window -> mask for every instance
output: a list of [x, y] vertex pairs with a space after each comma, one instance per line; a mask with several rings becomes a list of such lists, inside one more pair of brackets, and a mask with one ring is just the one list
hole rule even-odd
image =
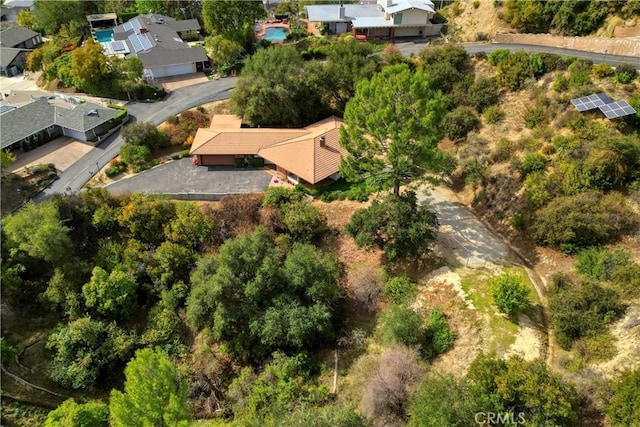
[[394, 14], [394, 25], [401, 25], [402, 23], [402, 13], [398, 13]]

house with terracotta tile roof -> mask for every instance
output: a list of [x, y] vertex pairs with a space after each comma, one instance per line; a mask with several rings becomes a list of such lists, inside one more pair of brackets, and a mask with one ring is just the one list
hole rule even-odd
[[241, 128], [241, 119], [232, 115], [215, 115], [209, 128], [202, 128], [198, 130], [189, 153], [195, 156], [199, 165], [206, 166], [235, 165], [237, 159], [262, 158], [266, 164], [274, 167], [282, 177], [295, 184], [300, 182], [313, 185], [328, 179], [337, 180], [341, 157], [347, 153], [339, 144], [340, 129], [345, 123], [335, 117], [330, 117], [301, 129], [258, 128]]

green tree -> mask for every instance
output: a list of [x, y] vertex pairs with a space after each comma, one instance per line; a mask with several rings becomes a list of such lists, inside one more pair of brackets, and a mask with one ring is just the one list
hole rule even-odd
[[251, 26], [252, 30], [256, 20], [261, 19], [267, 15], [262, 1], [258, 0], [242, 1], [244, 0], [231, 0], [222, 2], [214, 0], [204, 0], [202, 3], [202, 15], [206, 31], [213, 35], [223, 35], [233, 33], [247, 25]]
[[283, 425], [281, 419], [304, 402], [313, 405], [317, 405], [328, 400], [328, 391], [326, 386], [318, 386], [308, 383], [309, 375], [309, 361], [307, 357], [300, 355], [293, 357], [288, 357], [281, 353], [274, 353], [271, 361], [267, 364], [262, 372], [256, 375], [250, 367], [244, 368], [239, 375], [231, 384], [228, 392], [236, 421], [246, 425]]
[[54, 410], [49, 413], [44, 425], [46, 427], [108, 427], [109, 423], [109, 409], [107, 405], [101, 402], [93, 401], [83, 404], [79, 404], [72, 398], [65, 401]]
[[168, 289], [174, 284], [179, 281], [188, 282], [189, 274], [195, 258], [195, 254], [192, 250], [173, 242], [165, 241], [155, 250], [147, 268], [149, 275], [156, 286], [161, 289]]
[[144, 163], [151, 153], [150, 149], [146, 146], [142, 145], [136, 145], [129, 143], [125, 143], [120, 150], [120, 157], [122, 161], [128, 164], [135, 165], [142, 163]]
[[4, 177], [5, 173], [5, 172], [8, 167], [17, 160], [17, 158], [15, 154], [9, 150], [0, 150], [0, 168]]
[[51, 378], [62, 385], [76, 389], [85, 388], [96, 383], [101, 374], [112, 368], [114, 363], [126, 360], [129, 356], [135, 341], [135, 336], [120, 329], [113, 323], [108, 324], [86, 317], [74, 321], [65, 326], [59, 325], [49, 336], [46, 347], [54, 351], [50, 374]]
[[389, 278], [384, 287], [384, 293], [392, 304], [409, 304], [417, 294], [417, 286], [409, 277], [403, 276]]
[[389, 308], [380, 319], [381, 325], [381, 330], [384, 341], [388, 344], [401, 344], [410, 347], [420, 347], [426, 343], [426, 329], [424, 326], [424, 320], [421, 315], [414, 310], [406, 306], [397, 305]]
[[151, 123], [141, 122], [137, 122], [124, 127], [121, 133], [125, 143], [133, 145], [145, 146], [152, 150], [169, 146], [169, 139], [166, 134]]
[[439, 171], [440, 167], [439, 161], [441, 157], [436, 146], [440, 138], [440, 122], [445, 113], [446, 98], [431, 87], [428, 76], [420, 71], [413, 73], [405, 63], [386, 67], [369, 80], [364, 80], [358, 83], [355, 95], [347, 104], [344, 117], [347, 127], [342, 127], [340, 143], [347, 150], [348, 155], [342, 159], [340, 169], [342, 174], [350, 180], [359, 180], [370, 175], [379, 176], [384, 175], [391, 178], [395, 195], [399, 194], [400, 182], [408, 177], [423, 175], [425, 170]]
[[455, 44], [445, 44], [444, 46], [435, 48], [431, 47], [426, 48], [419, 52], [418, 57], [421, 68], [428, 76], [431, 87], [435, 89], [440, 90], [444, 93], [450, 93], [459, 82], [463, 81], [468, 73], [470, 63], [469, 56], [463, 47]]
[[514, 314], [524, 309], [528, 304], [528, 296], [530, 292], [522, 277], [508, 273], [504, 273], [494, 280], [492, 291], [492, 296], [496, 305], [500, 311], [509, 315]]
[[499, 97], [499, 89], [497, 81], [495, 78], [483, 78], [470, 85], [467, 93], [467, 97], [466, 101], [480, 113], [484, 112], [488, 107], [498, 103]]
[[320, 97], [325, 105], [337, 114], [342, 115], [349, 99], [354, 95], [356, 86], [359, 81], [371, 78], [377, 70], [379, 62], [377, 56], [373, 55], [373, 46], [367, 43], [362, 43], [352, 38], [346, 38], [338, 41], [329, 49], [326, 62], [315, 62], [307, 65], [305, 73], [305, 79], [311, 87], [320, 92]]
[[22, 27], [28, 28], [32, 30], [36, 30], [36, 17], [34, 13], [27, 9], [22, 9], [18, 12], [17, 19], [17, 24]]
[[244, 51], [244, 49], [242, 45], [236, 41], [227, 38], [222, 35], [217, 35], [219, 36], [207, 37], [205, 41], [205, 46], [208, 54], [211, 58], [213, 63], [219, 68], [232, 63], [236, 60], [240, 58]]
[[164, 232], [168, 240], [194, 250], [201, 248], [210, 238], [213, 228], [213, 223], [210, 218], [201, 211], [195, 203], [179, 202], [176, 205], [176, 216], [165, 227]]
[[282, 209], [283, 214], [282, 221], [287, 231], [291, 236], [294, 241], [305, 242], [311, 242], [322, 234], [327, 228], [327, 220], [325, 215], [315, 206], [310, 203], [306, 200], [302, 200], [297, 202], [286, 204]]
[[457, 380], [451, 375], [440, 376], [434, 373], [425, 380], [411, 399], [408, 411], [410, 415], [409, 426], [414, 427], [439, 427], [443, 426], [458, 427], [466, 427], [473, 422], [475, 413], [480, 409], [475, 404], [468, 382], [463, 380]]
[[489, 412], [504, 414], [518, 420], [521, 412], [528, 425], [552, 425], [573, 426], [577, 425], [577, 414], [578, 400], [576, 391], [570, 384], [562, 380], [560, 375], [549, 371], [542, 360], [526, 361], [517, 355], [505, 360], [500, 359], [495, 356], [480, 355], [471, 365], [466, 377], [471, 383], [471, 388], [478, 411]]
[[73, 50], [71, 53], [71, 61], [72, 73], [78, 79], [76, 86], [81, 88], [94, 87], [102, 81], [105, 77], [107, 62], [106, 56], [103, 53], [101, 45], [90, 38], [85, 42], [83, 46]]
[[357, 245], [369, 248], [375, 247], [384, 250], [388, 259], [392, 262], [405, 258], [421, 256], [429, 253], [437, 235], [438, 225], [437, 215], [425, 206], [418, 206], [415, 192], [407, 191], [398, 196], [390, 194], [382, 201], [374, 200], [370, 207], [357, 210], [345, 228], [346, 232], [355, 239]]
[[159, 350], [143, 349], [136, 352], [135, 358], [130, 361], [125, 369], [124, 393], [113, 389], [110, 396], [110, 403], [111, 425], [115, 427], [144, 426], [150, 426], [185, 427], [189, 425], [192, 417], [189, 410], [186, 384], [178, 378], [178, 374], [176, 368], [166, 354]]
[[54, 203], [48, 202], [36, 204], [30, 201], [24, 208], [13, 214], [6, 217], [3, 221], [3, 231], [11, 244], [35, 258], [54, 263], [62, 261], [70, 252], [72, 244], [69, 234], [69, 228], [63, 225], [58, 211]]
[[274, 46], [268, 49], [261, 49], [245, 61], [245, 65], [237, 85], [232, 94], [232, 98], [237, 114], [253, 125], [295, 127], [305, 126], [326, 116], [321, 108], [321, 104], [316, 95], [308, 86], [306, 81], [303, 77], [304, 64], [301, 56], [293, 46]]
[[606, 404], [605, 412], [608, 416], [612, 426], [617, 427], [630, 426], [636, 424], [640, 418], [640, 368], [633, 371], [625, 371], [617, 378], [611, 381], [611, 386], [612, 395]]
[[[228, 240], [221, 246], [220, 251], [214, 262], [209, 261], [201, 262], [191, 278], [192, 290], [187, 301], [187, 316], [191, 324], [198, 328], [210, 326], [215, 338], [225, 342], [230, 352], [236, 357], [248, 359], [254, 362], [262, 360], [274, 350], [295, 351], [312, 348], [331, 338], [341, 319], [337, 314], [342, 294], [337, 284], [338, 270], [336, 260], [309, 245], [295, 244], [283, 262], [281, 253], [275, 246], [273, 240], [264, 228], [258, 228], [253, 233]], [[211, 273], [204, 274], [201, 269]]]
[[36, 0], [33, 7], [37, 27], [43, 29], [47, 35], [52, 35], [57, 34], [62, 27], [67, 34], [74, 35], [80, 35], [85, 27], [89, 27], [85, 16], [98, 12], [98, 3], [79, 0], [62, 0], [53, 2], [46, 0]]
[[164, 239], [164, 226], [175, 217], [175, 206], [171, 201], [164, 199], [142, 194], [134, 194], [129, 200], [125, 202], [118, 217], [118, 221], [120, 225], [129, 231], [131, 237], [147, 244], [159, 245]]
[[98, 266], [93, 268], [91, 280], [83, 286], [82, 290], [86, 303], [87, 307], [95, 307], [96, 311], [102, 315], [123, 318], [127, 317], [135, 311], [136, 305], [136, 296], [137, 284], [135, 278], [125, 272], [117, 270], [113, 270], [110, 274]]

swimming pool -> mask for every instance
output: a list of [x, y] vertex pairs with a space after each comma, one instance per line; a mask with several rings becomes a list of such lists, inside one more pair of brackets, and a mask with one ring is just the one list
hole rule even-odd
[[113, 40], [113, 29], [108, 29], [110, 30], [100, 30], [95, 32], [95, 38], [96, 38], [98, 42], [108, 42]]
[[283, 27], [270, 27], [266, 28], [265, 33], [262, 37], [262, 39], [267, 40], [273, 42], [277, 42], [284, 41], [286, 38], [288, 33], [288, 29]]

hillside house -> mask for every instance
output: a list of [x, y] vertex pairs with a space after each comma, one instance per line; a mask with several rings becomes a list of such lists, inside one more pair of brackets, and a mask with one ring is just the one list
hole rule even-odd
[[328, 179], [334, 180], [339, 177], [338, 173], [341, 157], [347, 153], [339, 144], [340, 130], [344, 123], [336, 117], [331, 117], [300, 129], [258, 128], [241, 128], [241, 119], [231, 115], [215, 115], [212, 120], [210, 128], [199, 128], [189, 153], [196, 157], [197, 164], [204, 166], [233, 166], [238, 159], [243, 160], [256, 157], [264, 159], [265, 164], [273, 166], [283, 178], [294, 184], [301, 182], [310, 185], [314, 185]]

